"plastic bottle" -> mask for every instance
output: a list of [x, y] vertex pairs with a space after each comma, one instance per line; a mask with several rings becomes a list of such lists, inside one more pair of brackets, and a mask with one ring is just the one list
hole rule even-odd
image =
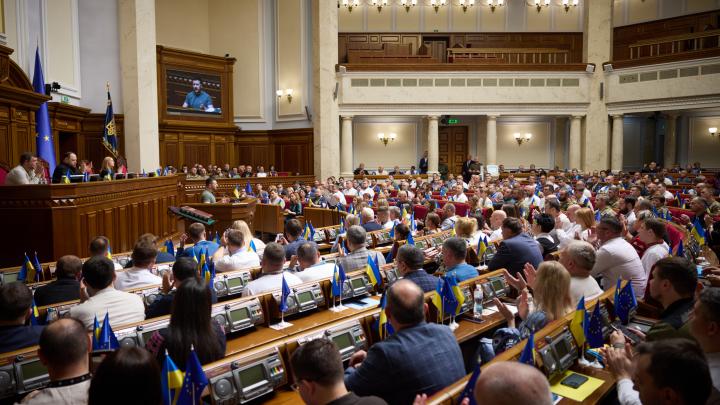
[[473, 310], [473, 318], [476, 320], [482, 320], [483, 304], [483, 293], [481, 285], [476, 285], [473, 294], [474, 303]]

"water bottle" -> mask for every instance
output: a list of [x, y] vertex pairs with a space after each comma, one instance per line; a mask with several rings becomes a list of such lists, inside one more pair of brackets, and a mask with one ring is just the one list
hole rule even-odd
[[483, 304], [483, 293], [482, 289], [480, 285], [476, 285], [473, 294], [474, 301], [473, 312], [473, 318], [476, 320], [482, 320]]

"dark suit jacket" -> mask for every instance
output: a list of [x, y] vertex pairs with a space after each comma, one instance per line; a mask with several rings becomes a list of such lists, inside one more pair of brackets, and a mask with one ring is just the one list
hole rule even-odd
[[461, 351], [453, 333], [447, 326], [424, 323], [402, 330], [383, 341], [374, 344], [369, 350], [366, 358], [358, 368], [350, 368], [346, 370], [345, 383], [347, 389], [361, 396], [374, 395], [379, 396], [390, 404], [412, 404], [416, 394], [425, 393], [429, 396], [445, 388], [466, 375]]
[[428, 159], [426, 158], [421, 158], [418, 166], [421, 174], [426, 174], [428, 170]]
[[63, 176], [67, 175], [68, 171], [70, 172], [70, 175], [75, 175], [82, 174], [75, 168], [67, 165], [63, 163], [59, 163], [56, 167], [53, 173], [52, 178], [52, 183], [56, 184], [61, 182]]
[[374, 221], [370, 222], [368, 222], [362, 225], [362, 227], [367, 231], [365, 232], [370, 232], [380, 230], [383, 228], [378, 222]]
[[34, 293], [35, 304], [39, 307], [67, 301], [75, 300], [79, 299], [79, 294], [80, 282], [74, 279], [66, 279], [62, 278], [52, 282], [37, 289]]
[[537, 268], [540, 263], [543, 259], [541, 252], [541, 248], [537, 241], [525, 233], [522, 233], [512, 238], [503, 240], [499, 246], [497, 252], [488, 265], [490, 271], [504, 268], [513, 275], [522, 271], [524, 266], [528, 262]]

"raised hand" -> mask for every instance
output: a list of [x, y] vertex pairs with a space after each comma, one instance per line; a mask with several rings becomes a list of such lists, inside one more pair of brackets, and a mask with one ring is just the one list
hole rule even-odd
[[537, 271], [532, 264], [528, 262], [524, 266], [523, 273], [527, 282], [527, 283], [531, 288], [535, 288], [535, 285], [537, 277]]
[[518, 301], [518, 314], [523, 320], [528, 318], [529, 312], [529, 293], [527, 290], [523, 290], [520, 295]]
[[515, 325], [515, 317], [513, 313], [498, 299], [493, 297], [493, 301], [501, 315], [503, 316], [508, 323], [509, 328], [510, 327], [514, 327]]
[[519, 291], [521, 291], [527, 288], [527, 283], [523, 277], [521, 273], [517, 273], [518, 277], [517, 278], [513, 276], [505, 269], [503, 269], [503, 274], [508, 283], [509, 284]]

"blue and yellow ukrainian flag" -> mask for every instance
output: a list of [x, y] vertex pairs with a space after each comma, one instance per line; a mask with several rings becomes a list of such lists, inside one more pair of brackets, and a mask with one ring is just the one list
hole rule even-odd
[[17, 278], [18, 281], [32, 282], [36, 279], [37, 275], [37, 270], [32, 263], [25, 252], [24, 260]]
[[455, 308], [454, 310], [456, 316], [460, 311], [465, 301], [465, 296], [462, 291], [462, 290], [458, 284], [456, 278], [452, 275], [446, 277], [446, 281], [448, 285], [448, 291], [452, 292], [453, 300], [449, 301], [455, 303]]
[[165, 358], [161, 375], [161, 379], [163, 394], [163, 405], [175, 405], [179, 395], [178, 395], [183, 384], [184, 374], [176, 365], [171, 358], [166, 349], [165, 354]]
[[578, 347], [582, 348], [586, 340], [586, 336], [585, 328], [587, 324], [587, 315], [585, 307], [585, 299], [583, 295], [579, 301], [572, 320], [570, 324], [570, 330], [578, 346]]
[[366, 273], [371, 283], [375, 287], [382, 286], [382, 277], [377, 263], [370, 258], [370, 254], [368, 254], [367, 259], [366, 269]]
[[344, 270], [342, 266], [336, 263], [334, 269], [333, 277], [331, 280], [331, 293], [333, 297], [338, 297], [342, 295], [343, 287], [346, 277]]
[[484, 235], [479, 238], [477, 252], [479, 259], [482, 260], [484, 256], [488, 246], [488, 242], [486, 236], [485, 237]]
[[174, 244], [173, 244], [172, 240], [169, 239], [165, 241], [163, 245], [160, 249], [161, 252], [165, 252], [175, 256]]
[[92, 350], [94, 351], [99, 349], [99, 340], [101, 329], [100, 325], [97, 319], [97, 316], [95, 316], [92, 337]]
[[381, 298], [380, 306], [381, 310], [378, 319], [378, 331], [380, 339], [383, 340], [395, 333], [392, 326], [387, 319], [387, 315], [385, 310], [386, 304], [386, 290], [383, 294]]
[[695, 239], [700, 246], [705, 245], [705, 230], [698, 216], [696, 216], [692, 224], [691, 234]]
[[534, 338], [534, 331], [528, 338], [525, 346], [523, 350], [519, 359], [519, 362], [532, 366], [535, 366], [535, 361]]
[[251, 240], [249, 244], [248, 251], [258, 252], [255, 244], [253, 240]]
[[236, 199], [239, 199], [241, 194], [240, 195], [240, 190], [238, 185], [236, 185], [233, 191], [233, 194]]
[[444, 317], [443, 297], [444, 293], [445, 285], [444, 279], [442, 277], [438, 278], [438, 279], [435, 291], [431, 298], [431, 301], [438, 311], [438, 322], [440, 322]]
[[39, 312], [35, 302], [33, 298], [31, 308], [30, 324], [33, 325], [38, 325], [40, 324], [39, 317]]
[[106, 257], [111, 260], [112, 260], [112, 252], [111, 247], [108, 241], [108, 246], [106, 254]]

